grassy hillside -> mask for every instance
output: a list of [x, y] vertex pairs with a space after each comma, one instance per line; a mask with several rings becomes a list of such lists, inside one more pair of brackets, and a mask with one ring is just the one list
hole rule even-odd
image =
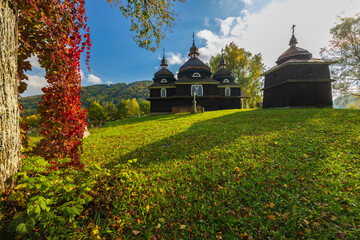
[[[109, 85], [104, 84], [87, 86], [83, 87], [80, 100], [84, 108], [89, 108], [90, 104], [96, 101], [103, 105], [109, 102], [113, 102], [116, 106], [121, 99], [130, 99], [134, 98], [139, 99], [144, 99], [149, 97], [149, 91], [147, 88], [153, 81], [139, 81], [128, 84], [124, 83], [111, 84]], [[21, 98], [20, 100], [24, 107], [23, 115], [27, 116], [37, 114], [37, 107], [42, 95], [38, 95]]]
[[[83, 162], [87, 165], [83, 172], [59, 170], [56, 176], [51, 178], [49, 191], [32, 187], [31, 191], [25, 188], [43, 183], [50, 176], [44, 168], [45, 163], [37, 158], [26, 159], [24, 171], [30, 176], [44, 176], [26, 185], [20, 181], [23, 186], [18, 188], [17, 193], [23, 193], [21, 201], [6, 194], [3, 198], [9, 208], [2, 208], [4, 227], [13, 216], [15, 209], [19, 210], [32, 197], [40, 195], [47, 199], [54, 199], [50, 209], [65, 220], [60, 224], [50, 223], [45, 227], [41, 220], [37, 222], [30, 238], [44, 234], [76, 239], [87, 236], [94, 238], [121, 239], [312, 239], [356, 239], [360, 233], [360, 110], [313, 109], [291, 109], [287, 110], [225, 110], [193, 115], [185, 114], [136, 118], [109, 123], [106, 127], [92, 130], [92, 135], [84, 141]], [[71, 202], [72, 215], [61, 208], [65, 201]], [[71, 196], [61, 202], [56, 197], [63, 196]], [[58, 181], [62, 184], [60, 188], [54, 187]]]

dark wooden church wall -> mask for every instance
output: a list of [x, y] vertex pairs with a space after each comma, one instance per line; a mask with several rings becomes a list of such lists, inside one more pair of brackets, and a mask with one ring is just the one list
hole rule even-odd
[[282, 107], [290, 106], [289, 105], [288, 90], [286, 85], [280, 85], [280, 86], [264, 90], [263, 103], [263, 108]]
[[204, 83], [203, 88], [204, 93], [203, 91], [204, 96], [217, 95], [218, 95], [218, 91], [217, 84], [205, 85]]
[[161, 90], [159, 89], [150, 89], [150, 97], [160, 97], [161, 96], [160, 93]]
[[180, 84], [176, 86], [176, 95], [179, 96], [183, 96], [187, 95], [190, 96], [191, 94], [190, 95], [191, 91], [191, 85], [183, 84], [180, 85]]
[[327, 64], [304, 64], [302, 65], [290, 65], [284, 68], [286, 76], [286, 79], [329, 79], [330, 77], [329, 68]]
[[272, 88], [264, 90], [264, 97], [263, 106], [264, 108], [279, 107], [300, 107], [304, 106], [311, 107], [315, 107], [332, 106], [331, 82], [316, 82], [312, 83], [306, 82], [301, 83], [289, 83]]
[[269, 74], [265, 76], [265, 83], [264, 88], [279, 84], [289, 79], [329, 79], [330, 77], [329, 68], [327, 64], [313, 64], [293, 65], [290, 64]]
[[176, 89], [174, 88], [166, 88], [167, 94], [168, 97], [173, 96], [176, 94]]
[[151, 112], [172, 112], [172, 108], [174, 101], [171, 99], [154, 99], [152, 100], [151, 101]]
[[[239, 88], [231, 88], [231, 96], [241, 96], [241, 89]], [[224, 94], [225, 96], [225, 93]]]
[[292, 83], [288, 84], [290, 102], [290, 106], [305, 106], [309, 107], [313, 106], [315, 107], [332, 106], [331, 82], [320, 82], [310, 83]]
[[241, 100], [238, 98], [222, 98], [220, 99], [219, 100], [219, 110], [228, 109], [241, 109]]
[[197, 100], [197, 104], [202, 107], [203, 107], [205, 111], [210, 111], [219, 110], [218, 101], [218, 99], [214, 98], [198, 98]]

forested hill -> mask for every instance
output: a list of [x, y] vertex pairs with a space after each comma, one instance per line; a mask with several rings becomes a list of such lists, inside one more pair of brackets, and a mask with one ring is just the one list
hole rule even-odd
[[[139, 81], [128, 84], [124, 83], [111, 84], [109, 85], [104, 84], [98, 85], [94, 85], [83, 87], [81, 96], [80, 101], [86, 109], [91, 103], [96, 101], [103, 105], [108, 102], [112, 102], [116, 105], [122, 99], [130, 99], [134, 98], [139, 99], [146, 99], [149, 95], [149, 91], [147, 87], [152, 84], [152, 81], [144, 80], [146, 81]], [[29, 116], [37, 113], [37, 102], [41, 100], [41, 95], [25, 97], [20, 100], [24, 107], [24, 111], [22, 115]]]

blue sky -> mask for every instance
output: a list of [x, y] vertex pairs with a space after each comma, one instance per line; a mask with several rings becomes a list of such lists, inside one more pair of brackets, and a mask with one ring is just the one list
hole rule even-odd
[[[319, 57], [320, 48], [326, 47], [331, 37], [328, 30], [336, 23], [336, 16], [340, 14], [350, 16], [360, 11], [360, 0], [354, 0], [199, 0], [187, 0], [183, 3], [176, 3], [175, 10], [180, 16], [172, 30], [173, 34], [169, 32], [157, 51], [153, 52], [138, 47], [131, 37], [132, 34], [129, 29], [130, 24], [128, 20], [123, 17], [119, 9], [113, 7], [104, 0], [87, 0], [86, 8], [92, 43], [90, 63], [91, 72], [86, 71], [86, 65], [82, 64], [82, 85], [125, 83], [143, 80], [151, 80], [159, 66], [162, 55], [162, 48], [165, 48], [170, 70], [176, 74], [179, 68], [188, 58], [187, 54], [192, 44], [192, 33], [195, 32], [195, 40], [200, 52], [200, 59], [206, 62], [214, 55], [220, 52], [223, 47], [233, 41], [239, 46], [253, 53], [262, 53], [263, 59], [267, 68], [272, 67], [278, 56], [288, 48], [288, 43], [291, 36], [291, 24], [297, 24], [295, 34], [299, 42], [298, 46], [307, 49], [313, 53], [313, 57]], [[29, 72], [28, 90], [22, 96], [41, 94], [41, 88], [46, 85], [43, 72], [34, 56], [31, 60], [33, 71]]]

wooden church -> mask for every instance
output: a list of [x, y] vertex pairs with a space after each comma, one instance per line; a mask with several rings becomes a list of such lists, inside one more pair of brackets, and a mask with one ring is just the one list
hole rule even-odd
[[150, 94], [149, 100], [151, 104], [151, 115], [184, 112], [188, 112], [192, 111], [195, 99], [197, 107], [207, 111], [227, 109], [237, 109], [246, 108], [248, 98], [241, 90], [240, 85], [236, 83], [232, 73], [226, 69], [226, 66], [223, 55], [219, 63], [220, 69], [212, 76], [210, 68], [199, 59], [199, 53], [194, 40], [189, 54], [190, 59], [179, 68], [177, 79], [174, 74], [167, 69], [167, 61], [164, 53], [161, 62], [161, 69], [154, 74], [153, 84], [149, 86]]
[[332, 107], [333, 104], [332, 99], [331, 82], [334, 81], [330, 79], [329, 65], [333, 63], [328, 61], [312, 58], [312, 54], [305, 49], [300, 48], [296, 46], [298, 42], [294, 34], [295, 25], [293, 25], [293, 30], [291, 39], [289, 44], [290, 48], [280, 55], [276, 62], [277, 65], [262, 74], [265, 76], [263, 95], [263, 108], [301, 107]]

